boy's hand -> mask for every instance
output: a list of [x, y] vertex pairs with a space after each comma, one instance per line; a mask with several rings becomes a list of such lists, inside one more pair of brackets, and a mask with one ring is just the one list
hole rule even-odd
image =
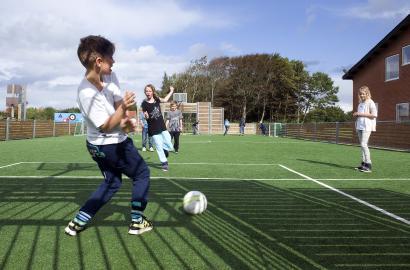
[[170, 88], [170, 92], [174, 92], [174, 87], [172, 86], [170, 86], [169, 90]]
[[121, 129], [126, 133], [132, 132], [136, 132], [137, 126], [137, 120], [134, 118], [130, 118], [126, 117], [121, 120], [120, 125]]
[[148, 119], [149, 117], [149, 115], [147, 111], [145, 111], [144, 114], [145, 119]]
[[134, 93], [130, 91], [126, 91], [124, 96], [122, 105], [124, 110], [129, 110], [135, 108], [136, 103], [135, 100], [135, 93]]

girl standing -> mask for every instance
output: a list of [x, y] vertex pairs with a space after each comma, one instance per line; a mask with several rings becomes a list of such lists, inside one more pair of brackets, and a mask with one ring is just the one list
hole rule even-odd
[[144, 89], [146, 97], [141, 106], [148, 124], [148, 134], [152, 137], [161, 163], [161, 167], [163, 171], [168, 171], [168, 163], [167, 159], [168, 155], [168, 151], [174, 151], [173, 146], [171, 141], [171, 137], [169, 133], [166, 128], [163, 117], [161, 112], [160, 103], [163, 102], [167, 102], [173, 93], [174, 89], [171, 85], [170, 91], [165, 98], [161, 98], [156, 94], [155, 88], [152, 84], [148, 84]]
[[357, 117], [356, 122], [356, 128], [359, 140], [361, 146], [362, 156], [362, 161], [361, 165], [355, 168], [363, 172], [371, 172], [372, 164], [370, 156], [370, 152], [368, 146], [368, 142], [372, 131], [376, 131], [376, 127], [377, 109], [375, 104], [371, 98], [370, 88], [366, 86], [359, 87], [358, 93], [359, 103], [357, 111], [353, 113], [353, 117]]

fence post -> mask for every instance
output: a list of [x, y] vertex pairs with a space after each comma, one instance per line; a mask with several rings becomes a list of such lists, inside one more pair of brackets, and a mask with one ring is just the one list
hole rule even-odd
[[339, 122], [336, 122], [336, 136], [335, 141], [337, 145], [339, 141]]
[[317, 141], [317, 122], [314, 122], [314, 141]]
[[9, 140], [9, 136], [10, 126], [9, 127], [10, 123], [10, 119], [11, 118], [7, 117], [6, 122], [6, 128], [5, 132], [6, 130], [5, 139], [6, 141]]
[[53, 121], [53, 137], [57, 136], [56, 135], [56, 123], [57, 122]]
[[34, 139], [36, 136], [36, 118], [35, 120], [34, 118], [33, 123], [32, 138]]
[[70, 121], [68, 121], [68, 135], [71, 135], [71, 128]]

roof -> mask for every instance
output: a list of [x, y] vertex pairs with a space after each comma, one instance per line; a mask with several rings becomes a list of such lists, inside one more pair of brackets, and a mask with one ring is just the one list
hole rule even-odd
[[353, 79], [355, 75], [359, 70], [365, 66], [365, 64], [371, 60], [373, 56], [377, 55], [378, 53], [384, 49], [393, 41], [405, 31], [410, 25], [410, 14], [409, 14], [391, 31], [375, 46], [359, 61], [353, 66], [344, 74], [342, 78], [346, 80], [349, 79]]

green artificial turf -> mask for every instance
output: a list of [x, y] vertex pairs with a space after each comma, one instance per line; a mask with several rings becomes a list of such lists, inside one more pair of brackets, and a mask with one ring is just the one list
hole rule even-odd
[[[258, 136], [182, 135], [179, 154], [170, 153], [168, 173], [161, 170], [156, 152], [140, 152], [150, 167], [152, 179], [146, 216], [154, 221], [154, 230], [140, 236], [127, 235], [131, 182], [124, 177], [122, 187], [112, 200], [100, 210], [86, 230], [76, 237], [69, 237], [64, 234], [64, 228], [82, 204], [101, 182], [101, 174], [85, 149], [85, 136], [71, 136], [30, 140], [0, 142], [0, 269], [410, 269], [410, 261], [410, 208], [410, 153], [370, 149], [374, 168], [372, 173], [360, 173], [352, 168], [360, 164], [360, 147]], [[182, 198], [188, 190], [200, 190], [208, 197], [208, 208], [203, 214], [195, 216], [186, 215], [182, 210]], [[140, 149], [140, 136], [134, 136], [134, 144]]]

